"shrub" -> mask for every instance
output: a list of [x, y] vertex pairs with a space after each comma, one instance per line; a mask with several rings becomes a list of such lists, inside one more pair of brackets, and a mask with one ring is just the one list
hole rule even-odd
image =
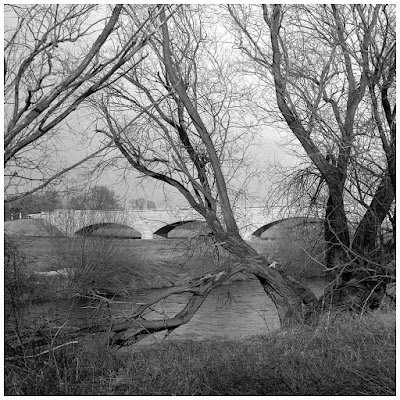
[[34, 272], [29, 265], [26, 257], [22, 252], [20, 248], [20, 243], [7, 237], [5, 238], [4, 259], [4, 281], [5, 292], [4, 296], [5, 304], [4, 311], [5, 319], [4, 323], [5, 329], [5, 352], [9, 355], [29, 352], [32, 347], [39, 343], [43, 343], [46, 339], [48, 335], [48, 323], [38, 316], [30, 315], [30, 307], [33, 302], [54, 297], [50, 288], [51, 282], [44, 280], [38, 280]]

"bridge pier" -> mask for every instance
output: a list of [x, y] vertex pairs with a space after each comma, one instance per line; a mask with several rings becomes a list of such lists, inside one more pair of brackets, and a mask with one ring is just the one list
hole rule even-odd
[[153, 234], [151, 230], [149, 229], [144, 229], [146, 230], [141, 231], [141, 239], [149, 240], [153, 239]]

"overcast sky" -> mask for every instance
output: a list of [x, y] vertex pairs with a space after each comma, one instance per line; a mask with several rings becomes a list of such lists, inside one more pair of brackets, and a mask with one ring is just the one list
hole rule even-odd
[[[174, 205], [178, 206], [187, 205], [186, 201], [178, 191], [168, 185], [163, 185], [151, 178], [140, 179], [137, 172], [126, 163], [127, 170], [123, 172], [115, 169], [111, 167], [106, 170], [97, 178], [91, 183], [104, 185], [110, 187], [122, 200], [127, 202], [131, 199], [142, 197], [152, 200], [161, 208]], [[274, 129], [269, 130], [265, 129], [257, 142], [257, 146], [252, 147], [250, 151], [251, 157], [263, 169], [267, 169], [271, 175], [267, 175], [263, 174], [261, 184], [258, 179], [254, 179], [249, 189], [260, 197], [260, 201], [267, 196], [270, 189], [272, 175], [274, 170], [273, 165], [277, 163], [288, 167], [294, 165], [299, 161], [292, 155], [289, 147], [284, 145], [292, 138], [289, 132], [285, 133], [279, 132]], [[76, 182], [76, 175], [82, 180], [82, 170], [87, 171], [86, 167], [83, 168], [71, 174], [72, 182]], [[80, 153], [71, 151], [69, 159], [78, 159]]]
[[[87, 188], [89, 184], [93, 186], [97, 184], [104, 185], [110, 188], [119, 196], [123, 203], [135, 198], [144, 197], [155, 202], [158, 207], [176, 205], [186, 205], [184, 198], [174, 189], [167, 185], [163, 185], [150, 178], [144, 179], [138, 179], [138, 174], [125, 163], [126, 169], [120, 170], [110, 167], [102, 171], [98, 170], [91, 176], [89, 163], [68, 174], [68, 178], [60, 189], [81, 185], [83, 188]], [[251, 159], [267, 172], [262, 175], [262, 180], [254, 179], [249, 188], [251, 192], [259, 197], [261, 202], [268, 194], [270, 187], [272, 175], [272, 165], [279, 163], [285, 166], [289, 166], [297, 163], [288, 149], [283, 149], [283, 145], [292, 137], [290, 132], [283, 133], [271, 128], [263, 128], [254, 147], [250, 149]], [[86, 155], [101, 146], [101, 136], [94, 134], [95, 128], [95, 121], [89, 116], [80, 110], [69, 118], [66, 124], [58, 130], [57, 135], [61, 132], [62, 138], [58, 142], [56, 159], [64, 168], [82, 159]], [[221, 42], [218, 46], [227, 46], [232, 50], [232, 38], [221, 28], [217, 28], [218, 34], [221, 34]], [[92, 137], [88, 142], [87, 137]]]

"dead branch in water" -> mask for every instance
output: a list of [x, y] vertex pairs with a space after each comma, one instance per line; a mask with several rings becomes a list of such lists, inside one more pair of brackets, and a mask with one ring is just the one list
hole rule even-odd
[[[221, 285], [234, 275], [245, 270], [247, 268], [242, 265], [237, 265], [232, 268], [214, 273], [210, 273], [200, 278], [193, 280], [187, 285], [182, 285], [164, 289], [157, 297], [146, 303], [140, 305], [133, 315], [127, 319], [118, 319], [112, 322], [111, 326], [102, 325], [90, 326], [79, 329], [79, 332], [92, 333], [109, 331], [115, 333], [110, 340], [110, 345], [116, 345], [121, 347], [133, 344], [154, 333], [166, 330], [170, 333], [175, 329], [189, 321], [199, 308], [212, 290]], [[191, 293], [193, 294], [184, 308], [172, 318], [167, 318], [155, 320], [147, 320], [141, 317], [145, 311], [158, 302], [167, 298], [172, 295], [184, 293]], [[128, 337], [124, 338], [128, 331], [133, 331]]]

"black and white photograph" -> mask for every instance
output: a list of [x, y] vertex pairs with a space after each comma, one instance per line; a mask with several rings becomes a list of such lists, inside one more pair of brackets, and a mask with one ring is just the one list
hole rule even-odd
[[3, 4], [4, 139], [3, 334], [4, 396], [232, 396], [396, 396], [396, 4], [317, 4], [313, 3], [261, 4], [181, 4], [45, 3]]

